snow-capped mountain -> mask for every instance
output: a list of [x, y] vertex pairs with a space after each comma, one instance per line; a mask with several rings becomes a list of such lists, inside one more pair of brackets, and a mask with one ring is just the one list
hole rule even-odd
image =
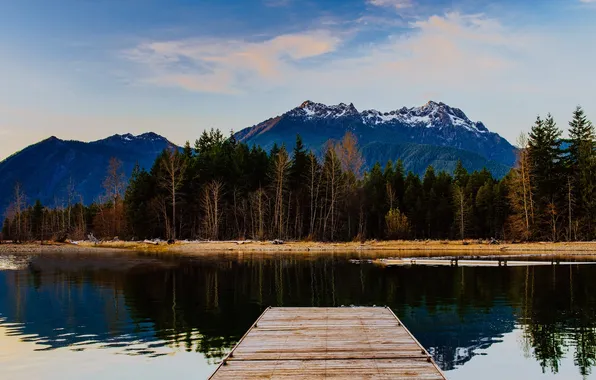
[[[364, 152], [376, 151], [376, 148], [393, 151], [398, 157], [375, 154], [375, 158], [383, 160], [402, 158], [398, 155], [401, 150], [386, 145], [400, 145], [403, 149], [405, 143], [411, 152], [413, 144], [424, 145], [426, 160], [431, 163], [437, 160], [427, 152], [434, 150], [443, 155], [447, 150], [449, 158], [440, 158], [449, 162], [441, 168], [449, 170], [457, 160], [457, 155], [461, 155], [464, 162], [468, 158], [470, 170], [501, 165], [499, 176], [515, 162], [515, 148], [506, 140], [497, 134], [488, 130], [482, 122], [470, 120], [461, 109], [452, 107], [440, 102], [430, 101], [423, 106], [410, 108], [404, 107], [392, 111], [384, 112], [373, 110], [360, 111], [352, 104], [327, 105], [306, 100], [299, 106], [281, 115], [240, 131], [236, 134], [236, 138], [250, 144], [257, 144], [269, 149], [275, 143], [293, 147], [297, 133], [301, 135], [306, 145], [312, 149], [318, 150], [330, 139], [338, 140], [349, 130], [357, 136]], [[369, 166], [375, 163], [369, 157], [365, 157]], [[472, 159], [470, 155], [479, 156]]]
[[352, 103], [348, 105], [341, 103], [337, 105], [328, 106], [324, 104], [305, 101], [298, 107], [285, 114], [291, 116], [300, 116], [311, 119], [318, 118], [336, 118], [350, 116], [361, 118], [363, 123], [369, 126], [375, 126], [380, 124], [399, 123], [414, 127], [424, 127], [428, 128], [433, 127], [441, 128], [450, 127], [461, 127], [477, 133], [484, 133], [489, 132], [481, 122], [474, 122], [469, 119], [462, 110], [450, 107], [442, 102], [438, 103], [430, 100], [425, 106], [409, 108], [405, 107], [392, 111], [386, 112], [382, 112], [372, 109], [359, 112]]

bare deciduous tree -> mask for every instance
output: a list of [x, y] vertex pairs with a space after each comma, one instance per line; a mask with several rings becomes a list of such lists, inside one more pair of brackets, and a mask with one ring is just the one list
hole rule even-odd
[[[113, 156], [109, 162], [106, 177], [103, 184], [106, 198], [112, 202], [112, 225], [109, 229], [109, 233], [112, 237], [120, 234], [123, 217], [123, 209], [120, 200], [122, 199], [126, 186], [126, 181], [124, 172], [122, 170], [122, 162]], [[69, 212], [68, 210], [69, 228], [70, 226], [70, 197], [69, 199]]]
[[364, 160], [358, 145], [358, 141], [356, 137], [353, 133], [348, 131], [339, 143], [335, 145], [335, 149], [341, 164], [342, 170], [347, 173], [350, 173], [357, 179], [361, 178], [364, 164]]
[[262, 188], [258, 188], [255, 192], [251, 194], [252, 223], [253, 227], [253, 237], [259, 240], [263, 240], [265, 236], [265, 221], [267, 200], [266, 196], [266, 191]]
[[321, 179], [322, 173], [319, 169], [319, 165], [315, 154], [311, 151], [308, 156], [309, 163], [308, 170], [308, 187], [310, 202], [309, 236], [310, 239], [314, 238], [316, 221], [318, 210], [318, 202], [320, 190]]
[[168, 192], [171, 204], [172, 216], [169, 231], [169, 238], [175, 240], [176, 238], [176, 208], [177, 192], [183, 181], [186, 168], [186, 162], [183, 157], [177, 149], [173, 148], [171, 149], [167, 149], [161, 159], [160, 166], [162, 173], [162, 177], [160, 183], [163, 188]]
[[342, 188], [342, 178], [341, 163], [332, 142], [329, 140], [323, 169], [323, 173], [325, 179], [328, 203], [323, 224], [323, 233], [326, 234], [328, 227], [330, 234], [330, 239], [333, 240], [335, 236], [337, 216], [337, 204]]
[[23, 238], [23, 220], [22, 216], [23, 212], [26, 202], [26, 197], [19, 182], [16, 182], [14, 188], [13, 194], [14, 194], [13, 206], [13, 210], [15, 214], [16, 220], [16, 236], [19, 243]]
[[211, 240], [217, 240], [219, 236], [219, 229], [221, 217], [221, 199], [223, 187], [223, 183], [221, 181], [211, 180], [205, 187], [203, 191], [203, 196], [202, 203], [204, 214], [204, 225], [206, 233]]
[[465, 229], [467, 221], [468, 208], [468, 204], [464, 190], [457, 183], [454, 187], [453, 195], [455, 207], [455, 221], [458, 227], [460, 236], [463, 241], [465, 238]]
[[509, 189], [509, 200], [513, 212], [510, 218], [510, 225], [514, 233], [522, 236], [525, 241], [531, 238], [534, 222], [534, 216], [533, 183], [531, 175], [530, 158], [528, 152], [528, 137], [523, 133], [518, 137], [517, 142], [519, 149], [517, 153], [517, 162], [515, 167], [510, 174]]
[[275, 190], [274, 219], [274, 232], [279, 239], [284, 238], [284, 217], [285, 213], [284, 202], [284, 196], [287, 185], [287, 178], [291, 163], [289, 157], [287, 150], [283, 146], [277, 154], [274, 159], [273, 182], [273, 186]]

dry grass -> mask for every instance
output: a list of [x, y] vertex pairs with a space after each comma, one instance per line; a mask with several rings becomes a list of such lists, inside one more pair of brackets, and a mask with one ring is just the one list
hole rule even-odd
[[180, 242], [170, 245], [163, 243], [156, 245], [140, 242], [122, 242], [103, 242], [96, 245], [90, 242], [82, 242], [77, 245], [71, 244], [50, 244], [46, 245], [32, 244], [0, 244], [0, 253], [82, 252], [101, 251], [106, 249], [117, 251], [168, 252], [195, 255], [223, 252], [260, 252], [264, 253], [291, 252], [301, 253], [308, 252], [359, 252], [380, 253], [384, 256], [391, 254], [398, 256], [415, 255], [432, 256], [448, 255], [469, 256], [484, 256], [538, 254], [536, 253], [574, 255], [579, 254], [596, 255], [596, 242], [549, 243], [545, 242], [513, 244], [509, 243], [495, 244], [481, 243], [474, 241], [380, 241], [329, 243], [321, 242], [289, 242], [279, 245], [268, 242], [234, 241], [208, 242]]

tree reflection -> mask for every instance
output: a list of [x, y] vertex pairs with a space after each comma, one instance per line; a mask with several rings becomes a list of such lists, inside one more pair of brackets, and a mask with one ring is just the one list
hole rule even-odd
[[[596, 299], [595, 266], [499, 268], [415, 267], [384, 268], [372, 264], [352, 265], [344, 255], [302, 256], [241, 255], [195, 259], [168, 256], [160, 257], [152, 256], [101, 267], [98, 263], [77, 266], [62, 258], [47, 258], [33, 262], [28, 271], [0, 272], [0, 282], [7, 289], [0, 294], [0, 313], [10, 322], [26, 322], [20, 335], [37, 334], [44, 343], [56, 348], [80, 343], [79, 337], [91, 334], [106, 344], [126, 344], [140, 339], [149, 346], [163, 344], [202, 354], [214, 362], [223, 357], [267, 306], [313, 306], [386, 305], [391, 307], [435, 358], [443, 369], [449, 370], [470, 360], [478, 349], [486, 348], [520, 325], [523, 332], [522, 349], [539, 362], [543, 370], [557, 373], [564, 358], [571, 358], [583, 376], [588, 376], [596, 364]], [[65, 338], [55, 328], [69, 328], [74, 334]], [[62, 306], [47, 311], [48, 304]]]

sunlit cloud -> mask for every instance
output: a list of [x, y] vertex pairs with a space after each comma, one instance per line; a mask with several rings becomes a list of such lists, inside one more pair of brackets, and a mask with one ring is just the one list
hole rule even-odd
[[[147, 76], [141, 78], [142, 82], [156, 85], [182, 88], [191, 91], [231, 94], [242, 93], [261, 86], [300, 86], [307, 83], [316, 88], [322, 81], [332, 81], [335, 87], [342, 86], [342, 80], [338, 76], [340, 72], [350, 78], [346, 83], [351, 85], [365, 78], [367, 82], [390, 75], [402, 81], [415, 82], [427, 85], [462, 83], [470, 85], [470, 77], [488, 78], [510, 68], [516, 64], [514, 56], [523, 51], [530, 42], [529, 37], [509, 31], [495, 19], [488, 18], [481, 14], [471, 15], [449, 13], [443, 16], [434, 16], [409, 24], [409, 33], [394, 36], [382, 42], [350, 52], [344, 45], [350, 41], [348, 37], [327, 31], [318, 31], [300, 34], [281, 35], [261, 42], [249, 42], [195, 39], [144, 43], [126, 52], [126, 57], [147, 68]], [[342, 57], [336, 57], [303, 67], [298, 63], [313, 58], [321, 57], [333, 52], [342, 52]]]
[[321, 56], [336, 50], [341, 42], [340, 38], [326, 31], [314, 31], [301, 34], [286, 34], [260, 42], [231, 41], [216, 39], [191, 39], [172, 41], [144, 43], [126, 52], [125, 57], [146, 67], [150, 74], [144, 81], [150, 83], [179, 87], [194, 91], [229, 93], [235, 93], [252, 84], [263, 83], [277, 84], [283, 82], [285, 72], [293, 65], [307, 59]]

